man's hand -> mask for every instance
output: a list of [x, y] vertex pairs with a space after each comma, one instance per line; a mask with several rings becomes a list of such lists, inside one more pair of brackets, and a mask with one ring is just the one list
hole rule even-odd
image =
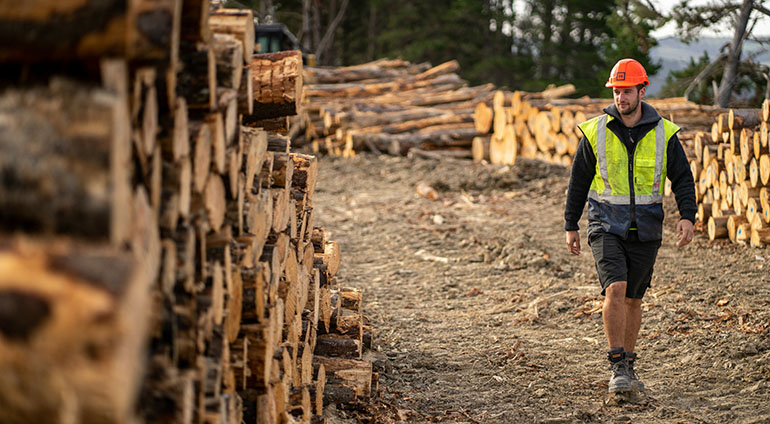
[[580, 255], [581, 251], [579, 231], [566, 231], [566, 241], [567, 247], [570, 253], [574, 255]]
[[677, 225], [676, 234], [680, 239], [677, 245], [678, 249], [688, 244], [692, 241], [694, 234], [694, 227], [692, 222], [686, 219], [681, 219]]

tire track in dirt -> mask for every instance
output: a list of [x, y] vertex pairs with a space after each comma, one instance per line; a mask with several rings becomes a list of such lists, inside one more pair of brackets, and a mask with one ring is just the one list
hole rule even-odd
[[[340, 285], [365, 289], [365, 313], [373, 322], [376, 351], [370, 354], [380, 372], [381, 401], [377, 402], [375, 422], [571, 423], [576, 422], [770, 422], [770, 338], [770, 281], [764, 259], [768, 251], [719, 244], [709, 247], [700, 237], [692, 246], [677, 252], [669, 230], [660, 253], [653, 286], [645, 300], [639, 347], [641, 377], [651, 391], [634, 404], [605, 405], [607, 367], [599, 307], [601, 303], [593, 262], [583, 233], [583, 255], [571, 258], [564, 245], [562, 214], [568, 170], [532, 161], [521, 161], [514, 167], [475, 166], [466, 162], [424, 160], [363, 155], [353, 159], [322, 158], [315, 204], [317, 219], [341, 245], [343, 259], [339, 274]], [[438, 190], [439, 199], [433, 202], [416, 194], [415, 187], [422, 180]]]

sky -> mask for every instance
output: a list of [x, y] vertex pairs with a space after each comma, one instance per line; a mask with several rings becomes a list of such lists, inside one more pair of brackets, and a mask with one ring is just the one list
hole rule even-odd
[[[770, 36], [770, 17], [754, 11], [751, 16], [760, 18], [754, 28], [753, 34], [759, 36]], [[670, 22], [652, 33], [654, 37], [660, 39], [677, 35], [674, 23]], [[732, 24], [723, 24], [722, 27], [715, 30], [703, 31], [702, 36], [732, 37]], [[657, 8], [659, 12], [666, 14], [680, 2], [676, 0], [649, 0]], [[709, 3], [709, 0], [692, 0], [691, 5], [701, 5]], [[765, 1], [765, 7], [770, 8], [770, 2]], [[733, 0], [739, 3], [741, 0]]]

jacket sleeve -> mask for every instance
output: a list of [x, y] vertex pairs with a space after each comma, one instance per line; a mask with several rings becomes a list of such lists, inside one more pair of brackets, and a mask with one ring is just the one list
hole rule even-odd
[[674, 193], [681, 218], [686, 219], [694, 223], [697, 209], [694, 180], [685, 153], [676, 134], [668, 141], [667, 152], [667, 176], [672, 184], [672, 192]]
[[580, 141], [576, 152], [573, 161], [568, 189], [564, 215], [566, 231], [579, 230], [578, 222], [582, 215], [590, 187], [595, 174], [596, 162], [596, 158], [591, 147], [590, 143], [584, 135]]

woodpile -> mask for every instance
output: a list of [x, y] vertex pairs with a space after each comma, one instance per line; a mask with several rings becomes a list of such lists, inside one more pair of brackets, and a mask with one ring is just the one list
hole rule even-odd
[[[566, 99], [550, 97], [566, 92], [560, 87], [554, 87], [539, 93], [508, 92], [496, 91], [491, 108], [484, 104], [478, 104], [473, 122], [483, 135], [473, 141], [473, 159], [477, 162], [486, 161], [492, 163], [513, 164], [518, 156], [570, 166], [582, 134], [576, 125], [602, 113], [602, 109], [612, 104], [612, 99], [594, 99], [590, 98]], [[679, 137], [687, 149], [691, 148], [695, 133], [706, 130], [718, 112], [710, 107], [697, 105], [682, 98], [644, 99], [662, 115], [682, 127]]]
[[425, 151], [452, 156], [469, 157], [472, 140], [478, 133], [473, 124], [473, 111], [477, 103], [491, 100], [494, 93], [492, 84], [470, 87], [457, 74], [460, 65], [455, 60], [433, 67], [427, 64], [414, 64], [401, 60], [384, 59], [355, 66], [331, 68], [305, 68], [305, 89], [303, 95], [303, 113], [294, 120], [291, 135], [296, 145], [310, 145], [315, 152], [322, 151], [349, 157], [362, 150], [405, 154], [411, 150]]
[[698, 221], [707, 231], [709, 240], [727, 238], [734, 243], [748, 244], [754, 247], [762, 247], [770, 242], [770, 148], [768, 144], [768, 128], [770, 124], [770, 101], [764, 100], [761, 109], [733, 109], [718, 115], [709, 132], [698, 133], [694, 141], [695, 155], [690, 164], [696, 183], [696, 195], [698, 199]]
[[[253, 423], [323, 422], [324, 402], [359, 402], [376, 392], [377, 376], [361, 354], [371, 343], [371, 328], [363, 317], [361, 291], [339, 288], [336, 279], [341, 257], [339, 246], [315, 222], [313, 199], [319, 166], [316, 157], [293, 152], [286, 130], [287, 115], [296, 113], [303, 86], [300, 52], [255, 55], [252, 12], [211, 8], [207, 0], [156, 0], [85, 6], [42, 0], [17, 9], [0, 9], [0, 40], [9, 47], [0, 54], [5, 73], [0, 91], [0, 278], [0, 423], [109, 423]], [[47, 20], [55, 12], [72, 19]]]
[[[410, 154], [434, 158], [465, 158], [498, 164], [513, 164], [518, 156], [570, 165], [581, 135], [576, 125], [601, 113], [603, 108], [611, 104], [612, 99], [564, 98], [575, 93], [574, 85], [551, 86], [540, 92], [506, 91], [496, 90], [490, 85], [471, 87], [457, 75], [460, 66], [454, 60], [431, 68], [430, 64], [413, 64], [407, 61], [382, 59], [373, 62], [347, 67], [305, 68], [305, 89], [303, 99], [303, 112], [294, 119], [290, 135], [296, 146], [309, 145], [313, 151], [345, 156], [352, 156], [363, 150], [401, 155]], [[695, 133], [709, 126], [719, 112], [709, 107], [698, 106], [681, 98], [647, 100], [663, 115], [684, 128], [679, 137], [690, 146]]]

